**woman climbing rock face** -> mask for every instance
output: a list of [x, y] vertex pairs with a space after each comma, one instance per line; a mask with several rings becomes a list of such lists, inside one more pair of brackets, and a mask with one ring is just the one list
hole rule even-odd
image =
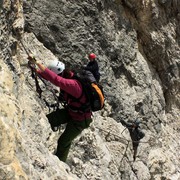
[[[69, 106], [78, 107], [80, 107], [82, 102], [83, 103], [87, 101], [85, 94], [83, 94], [83, 90], [81, 84], [76, 79], [72, 79], [72, 78], [74, 74], [73, 72], [67, 69], [65, 69], [65, 64], [57, 60], [50, 62], [48, 66], [46, 67], [40, 63], [30, 56], [27, 58], [33, 63], [37, 65], [39, 69], [37, 72], [45, 79], [49, 81], [53, 84], [59, 87], [62, 92], [63, 90], [63, 96], [64, 102], [65, 100], [68, 106], [61, 109], [58, 109], [49, 114], [47, 114], [47, 117], [50, 123], [53, 130], [62, 124], [67, 124], [65, 129], [58, 140], [57, 150], [55, 155], [62, 161], [66, 161], [72, 141], [73, 141], [86, 127], [87, 129], [92, 121], [92, 117], [91, 119], [92, 114], [91, 110], [84, 112], [74, 111], [73, 109], [69, 108], [68, 107]], [[72, 101], [69, 99], [69, 95], [74, 97], [77, 98], [81, 97], [79, 102], [75, 101], [77, 102]]]
[[100, 79], [99, 67], [97, 62], [96, 59], [96, 55], [94, 53], [90, 53], [92, 54], [89, 54], [88, 59], [89, 57], [89, 63], [83, 68], [86, 70], [90, 71], [94, 76], [97, 82], [98, 83]]

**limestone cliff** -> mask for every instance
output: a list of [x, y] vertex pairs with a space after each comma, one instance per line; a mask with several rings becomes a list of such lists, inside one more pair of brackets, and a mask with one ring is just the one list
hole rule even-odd
[[[39, 0], [5, 0], [0, 2], [1, 19], [0, 24], [0, 76], [0, 173], [0, 179], [6, 180], [31, 179], [35, 180], [56, 179], [102, 179], [107, 180], [111, 179], [124, 180], [135, 179], [144, 180], [163, 179], [176, 180], [180, 179], [180, 143], [179, 139], [180, 133], [180, 100], [179, 96], [180, 88], [179, 78], [180, 54], [180, 2], [176, 0], [95, 0], [75, 1], [61, 0], [57, 1]], [[93, 122], [90, 128], [86, 130], [74, 141], [66, 164], [60, 161], [52, 154], [56, 148], [56, 142], [64, 127], [58, 132], [52, 132], [46, 116], [49, 111], [42, 98], [46, 98], [49, 102], [54, 98], [41, 81], [40, 85], [43, 90], [41, 99], [36, 91], [35, 83], [27, 63], [27, 52], [33, 53], [37, 59], [46, 64], [50, 60], [58, 58], [73, 69], [77, 69], [87, 62], [87, 53], [92, 52], [97, 53], [101, 74], [101, 80], [106, 96], [106, 105], [102, 111], [94, 113]], [[133, 161], [133, 151], [129, 133], [120, 122], [120, 120], [131, 121], [137, 118], [141, 120], [141, 127], [145, 133], [145, 137], [141, 141], [138, 148], [138, 153], [135, 161]]]

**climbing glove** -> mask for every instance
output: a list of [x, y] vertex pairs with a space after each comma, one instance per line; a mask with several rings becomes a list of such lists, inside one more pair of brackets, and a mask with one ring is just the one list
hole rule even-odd
[[36, 61], [35, 57], [32, 56], [34, 55], [29, 55], [27, 59], [31, 62], [29, 63], [36, 64], [37, 64], [37, 59]]

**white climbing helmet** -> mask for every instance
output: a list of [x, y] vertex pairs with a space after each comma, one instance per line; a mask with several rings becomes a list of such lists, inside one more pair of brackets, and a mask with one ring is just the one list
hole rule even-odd
[[65, 64], [57, 60], [52, 60], [54, 61], [50, 61], [47, 67], [49, 68], [47, 69], [49, 69], [55, 73], [58, 74], [62, 73], [65, 68]]

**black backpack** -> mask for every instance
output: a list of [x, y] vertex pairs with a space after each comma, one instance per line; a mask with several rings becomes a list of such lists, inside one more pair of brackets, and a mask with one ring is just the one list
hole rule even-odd
[[[80, 97], [78, 98], [76, 98], [70, 95], [68, 95], [68, 98], [71, 98], [74, 102], [78, 102], [82, 105], [79, 108], [70, 106], [66, 106], [70, 109], [74, 111], [85, 112], [87, 112], [91, 110], [93, 112], [101, 110], [104, 106], [104, 102], [105, 100], [104, 95], [103, 88], [100, 84], [96, 83], [95, 79], [91, 72], [89, 71], [83, 71], [83, 72], [76, 74], [73, 77], [73, 79], [75, 79], [81, 83], [83, 90], [83, 91]], [[81, 103], [80, 100], [85, 93], [86, 99], [87, 97], [87, 102], [85, 103]]]

